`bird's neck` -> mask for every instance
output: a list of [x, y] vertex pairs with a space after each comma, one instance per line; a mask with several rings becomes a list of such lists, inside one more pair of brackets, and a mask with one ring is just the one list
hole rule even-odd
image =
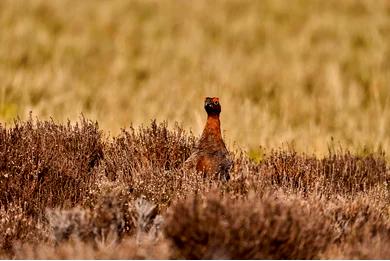
[[201, 137], [201, 142], [209, 142], [210, 137], [211, 138], [215, 141], [222, 141], [223, 143], [222, 138], [220, 124], [220, 119], [218, 114], [209, 114], [207, 119], [206, 124]]

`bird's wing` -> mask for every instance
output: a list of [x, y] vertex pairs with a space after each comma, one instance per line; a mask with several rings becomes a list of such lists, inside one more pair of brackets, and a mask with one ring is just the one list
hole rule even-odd
[[184, 169], [188, 170], [196, 167], [197, 159], [199, 158], [199, 154], [196, 150], [195, 152], [191, 154], [189, 158], [184, 162], [183, 167]]

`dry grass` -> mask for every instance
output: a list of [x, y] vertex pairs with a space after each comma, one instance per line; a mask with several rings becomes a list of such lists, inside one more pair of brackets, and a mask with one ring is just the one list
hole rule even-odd
[[341, 1], [295, 0], [288, 4], [281, 0], [254, 1], [216, 1], [212, 4], [202, 0], [195, 3], [182, 1], [154, 1], [120, 0], [95, 2], [90, 0], [84, 1], [5, 0], [0, 3], [0, 26], [3, 30], [0, 45], [0, 119], [10, 121], [17, 115], [27, 120], [30, 109], [41, 118], [53, 117], [59, 121], [76, 120], [81, 112], [100, 123], [103, 129], [117, 135], [123, 126], [144, 124], [151, 119], [175, 121], [199, 134], [203, 126], [204, 112], [201, 103], [204, 96], [220, 96], [222, 103], [222, 121], [229, 147], [235, 143], [244, 148], [256, 151], [259, 145], [275, 148], [287, 142], [301, 152], [326, 154], [328, 145], [333, 140], [354, 151], [389, 149], [390, 87], [390, 6], [388, 1], [352, 0]]

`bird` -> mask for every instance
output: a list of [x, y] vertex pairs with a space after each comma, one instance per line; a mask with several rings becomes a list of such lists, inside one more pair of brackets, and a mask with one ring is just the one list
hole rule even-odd
[[230, 177], [229, 173], [233, 163], [229, 157], [229, 153], [222, 138], [221, 131], [220, 120], [221, 106], [218, 97], [206, 97], [204, 103], [204, 107], [207, 114], [207, 121], [201, 136], [194, 150], [194, 151], [184, 163], [184, 169], [196, 169], [196, 171], [201, 173], [205, 176], [217, 178], [225, 182], [229, 181]]

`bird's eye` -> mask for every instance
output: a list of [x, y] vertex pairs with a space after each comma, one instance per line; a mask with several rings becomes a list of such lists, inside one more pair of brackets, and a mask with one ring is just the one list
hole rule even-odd
[[214, 101], [214, 105], [218, 105], [220, 103], [218, 101]]

